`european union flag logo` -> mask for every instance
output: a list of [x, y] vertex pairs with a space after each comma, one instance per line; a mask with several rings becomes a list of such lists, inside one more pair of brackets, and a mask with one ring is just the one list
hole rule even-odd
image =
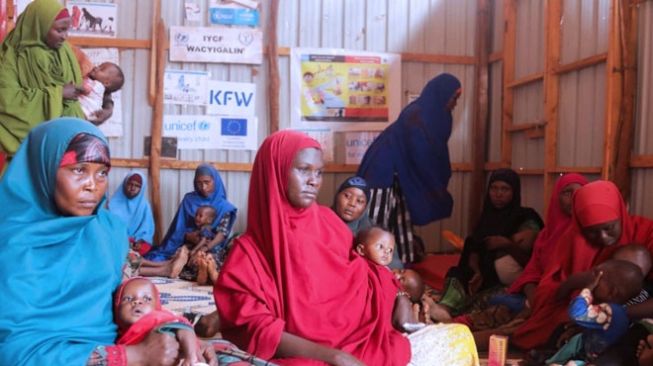
[[247, 136], [247, 119], [235, 118], [223, 118], [221, 121], [221, 134], [224, 136]]

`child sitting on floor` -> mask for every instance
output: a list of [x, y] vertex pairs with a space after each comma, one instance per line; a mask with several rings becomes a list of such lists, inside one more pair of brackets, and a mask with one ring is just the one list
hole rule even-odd
[[135, 277], [123, 283], [116, 292], [114, 299], [114, 320], [118, 327], [118, 345], [134, 345], [140, 343], [153, 329], [158, 328], [160, 332], [167, 332], [176, 337], [180, 347], [180, 356], [184, 361], [179, 365], [192, 366], [204, 361], [200, 349], [199, 344], [192, 327], [183, 317], [177, 316], [161, 307], [159, 294], [154, 284], [145, 278]]
[[[372, 262], [384, 267], [389, 270], [388, 265], [392, 262], [395, 243], [394, 236], [389, 232], [378, 226], [372, 226], [360, 231], [355, 240], [355, 250], [358, 254]], [[392, 321], [394, 328], [402, 332], [413, 332], [420, 329], [425, 325], [417, 322], [418, 318], [414, 312], [415, 310], [412, 305], [412, 295], [402, 288], [401, 282], [397, 281], [398, 291], [395, 300]]]
[[577, 297], [572, 300], [568, 310], [570, 318], [583, 329], [582, 333], [571, 338], [554, 356], [547, 360], [547, 364], [554, 365], [585, 365], [585, 362], [593, 360], [610, 346], [617, 342], [627, 331], [630, 323], [623, 305], [629, 300], [640, 293], [644, 276], [640, 267], [628, 261], [615, 259], [611, 259], [594, 267], [591, 271], [594, 280], [583, 289]]
[[97, 66], [92, 68], [89, 73], [85, 76], [83, 85], [84, 93], [79, 96], [78, 100], [87, 119], [91, 118], [94, 113], [102, 109], [106, 95], [109, 95], [123, 87], [124, 81], [124, 75], [119, 66], [114, 63], [109, 62], [105, 62]]
[[[190, 250], [190, 268], [187, 266], [179, 277], [186, 279], [195, 279], [199, 285], [206, 285], [210, 279], [210, 283], [216, 283], [219, 272], [217, 265], [219, 258], [214, 258], [212, 254], [208, 252], [208, 244], [215, 238], [216, 234], [212, 227], [212, 224], [216, 217], [217, 213], [215, 207], [208, 205], [202, 205], [196, 210], [194, 223], [196, 227], [185, 234], [185, 244]], [[216, 253], [216, 256], [221, 256], [221, 253]], [[197, 273], [192, 273], [194, 269]]]

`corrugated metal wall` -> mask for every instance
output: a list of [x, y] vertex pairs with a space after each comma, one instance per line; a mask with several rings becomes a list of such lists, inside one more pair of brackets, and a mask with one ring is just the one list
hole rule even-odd
[[[653, 0], [639, 4], [639, 37], [638, 60], [638, 85], [635, 134], [634, 145], [634, 154], [653, 154]], [[649, 217], [653, 217], [653, 169], [634, 169], [632, 175], [631, 209], [635, 213]]]
[[[279, 47], [341, 48], [358, 50], [399, 53], [403, 52], [474, 56], [477, 0], [417, 0], [405, 1], [383, 0], [281, 0], [279, 5], [278, 36]], [[147, 101], [149, 55], [147, 50], [122, 50], [120, 62], [129, 79], [123, 90], [124, 137], [111, 139], [112, 155], [118, 158], [140, 158], [143, 154], [143, 138], [150, 135], [152, 110]], [[471, 162], [471, 130], [473, 114], [472, 97], [474, 93], [474, 66], [412, 62], [402, 62], [402, 107], [407, 103], [407, 94], [418, 94], [427, 81], [440, 72], [451, 72], [462, 81], [464, 92], [454, 115], [455, 124], [449, 145], [453, 163]], [[257, 85], [256, 109], [259, 120], [259, 144], [268, 133], [267, 78], [267, 65], [251, 66], [229, 64], [167, 63], [167, 69], [210, 70], [212, 80], [251, 82]], [[467, 230], [465, 217], [468, 210], [469, 173], [456, 172], [449, 186], [456, 202], [452, 218], [417, 230], [426, 242], [428, 250], [451, 250], [442, 246], [439, 231], [442, 226], [464, 235]], [[119, 5], [119, 38], [146, 39], [150, 37], [152, 1], [117, 1]], [[193, 171], [161, 169], [161, 187], [164, 222], [169, 223], [184, 193], [192, 189]], [[228, 190], [228, 197], [239, 209], [235, 231], [245, 230], [249, 173], [223, 172], [222, 177]], [[218, 150], [183, 150], [177, 155], [180, 160], [201, 160], [213, 162], [253, 162], [254, 153]], [[290, 70], [289, 57], [281, 55], [279, 63], [281, 77], [280, 100], [280, 128], [290, 127]], [[175, 25], [207, 26], [206, 20], [200, 23], [186, 21], [184, 17], [184, 0], [163, 0], [162, 15], [167, 27]], [[319, 201], [330, 206], [336, 187], [349, 174], [326, 174]], [[164, 114], [204, 114], [203, 107], [166, 105]], [[130, 169], [116, 168], [111, 173], [110, 191], [114, 191]], [[269, 12], [269, 2], [262, 0], [261, 27], [265, 31]], [[208, 0], [198, 0], [204, 15], [208, 13]]]

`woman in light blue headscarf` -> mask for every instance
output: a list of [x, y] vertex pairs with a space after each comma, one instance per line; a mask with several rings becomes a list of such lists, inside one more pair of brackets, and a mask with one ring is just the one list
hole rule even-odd
[[127, 175], [122, 183], [111, 197], [109, 201], [109, 210], [122, 219], [127, 226], [127, 231], [129, 238], [130, 246], [140, 254], [143, 255], [149, 251], [155, 231], [155, 226], [151, 208], [149, 202], [145, 196], [145, 188], [148, 184], [145, 176], [139, 172], [135, 172]]
[[42, 124], [32, 130], [18, 150], [0, 183], [0, 201], [6, 209], [0, 211], [0, 266], [6, 275], [0, 277], [0, 292], [3, 298], [0, 302], [0, 365], [66, 365], [103, 364], [122, 365], [145, 360], [158, 364], [172, 364], [178, 355], [175, 338], [153, 332], [145, 339], [146, 346], [115, 346], [116, 330], [112, 315], [112, 293], [119, 284], [127, 251], [127, 233], [124, 223], [104, 208], [110, 160], [106, 139], [96, 127], [84, 120], [73, 118], [60, 118]]

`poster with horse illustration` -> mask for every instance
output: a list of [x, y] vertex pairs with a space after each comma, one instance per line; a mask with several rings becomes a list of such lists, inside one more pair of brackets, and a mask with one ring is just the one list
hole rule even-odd
[[117, 34], [117, 5], [114, 3], [105, 3], [78, 1], [67, 1], [66, 5], [72, 20], [72, 22], [69, 34], [73, 36], [101, 37], [108, 38], [115, 38]]

